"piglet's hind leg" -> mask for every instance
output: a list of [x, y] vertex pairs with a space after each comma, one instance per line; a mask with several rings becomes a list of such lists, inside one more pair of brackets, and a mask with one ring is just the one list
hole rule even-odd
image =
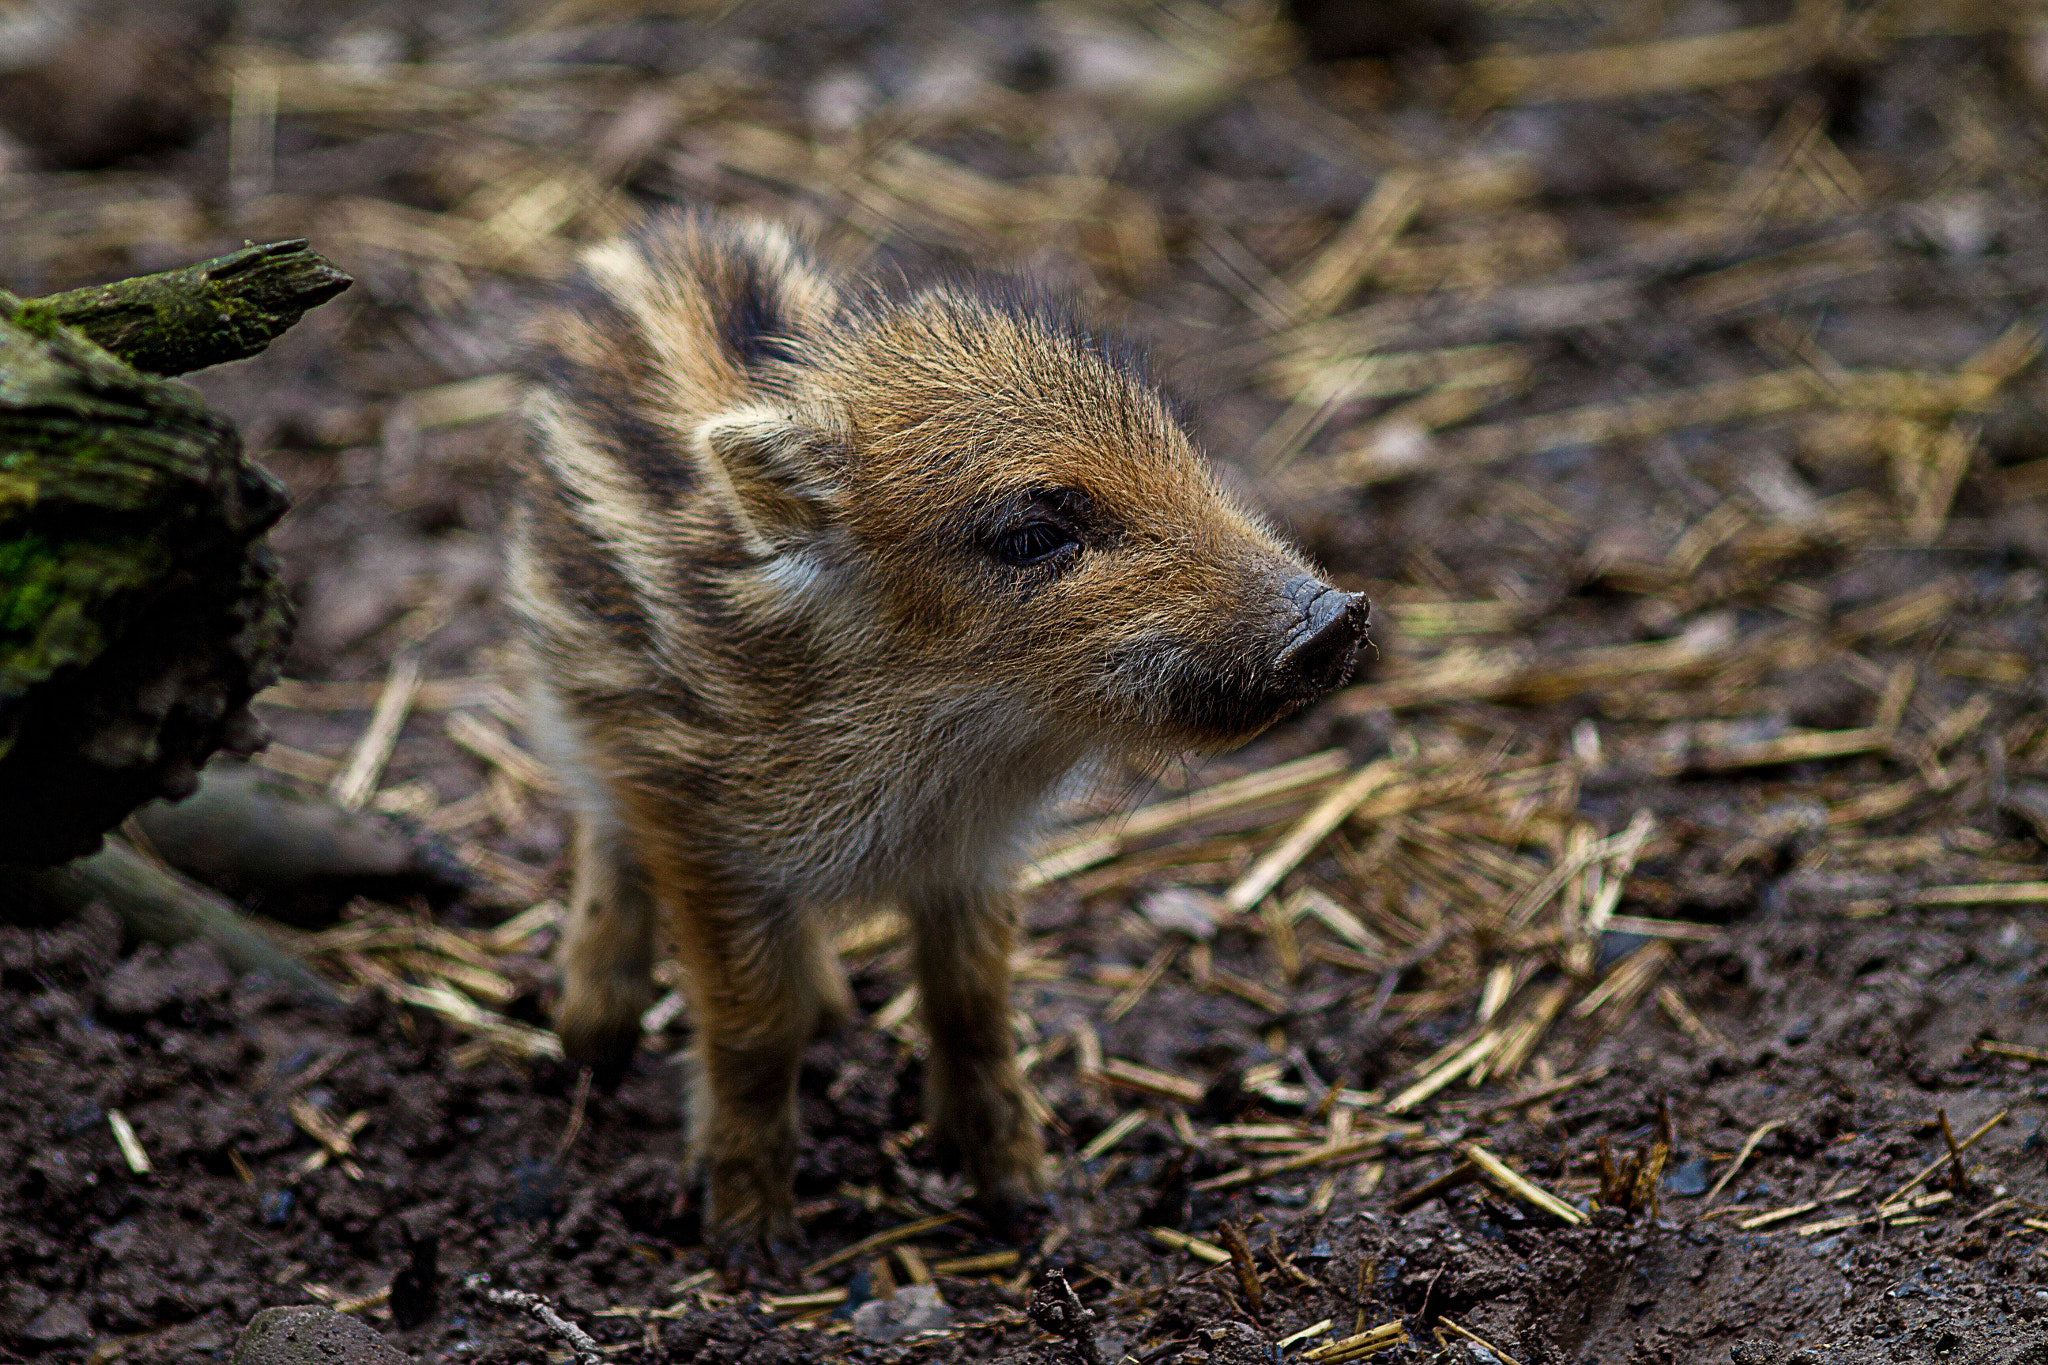
[[614, 1087], [629, 1066], [640, 1037], [640, 1019], [651, 1003], [656, 911], [643, 872], [615, 833], [604, 830], [587, 815], [576, 819], [571, 907], [560, 953], [565, 989], [555, 1027], [569, 1060], [592, 1067], [594, 1081], [607, 1088]]

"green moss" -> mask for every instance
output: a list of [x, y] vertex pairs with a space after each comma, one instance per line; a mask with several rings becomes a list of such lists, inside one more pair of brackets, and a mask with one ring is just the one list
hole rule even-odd
[[55, 605], [55, 547], [43, 536], [29, 534], [0, 544], [0, 610], [0, 636], [26, 630], [32, 622]]
[[65, 667], [91, 662], [107, 645], [103, 624], [119, 614], [109, 610], [110, 601], [145, 587], [165, 574], [172, 557], [160, 541], [136, 535], [58, 541], [32, 533], [0, 541], [0, 703]]
[[[258, 536], [284, 511], [284, 492], [245, 459], [230, 422], [208, 410], [201, 394], [162, 377], [255, 353], [304, 311], [348, 286], [348, 277], [296, 240], [245, 249], [202, 265], [25, 302], [0, 290], [0, 802], [19, 841], [20, 813], [53, 793], [70, 800], [77, 763], [37, 750], [24, 756], [20, 739], [34, 725], [62, 746], [102, 723], [101, 708], [132, 706], [136, 678], [155, 678], [199, 644], [231, 697], [273, 678], [290, 625], [289, 599]], [[90, 836], [121, 812], [98, 797], [65, 838]], [[178, 742], [203, 761], [203, 735]], [[0, 853], [16, 854], [0, 828]]]
[[55, 338], [63, 324], [54, 312], [33, 302], [27, 302], [16, 312], [11, 320], [15, 324], [39, 339], [50, 340]]

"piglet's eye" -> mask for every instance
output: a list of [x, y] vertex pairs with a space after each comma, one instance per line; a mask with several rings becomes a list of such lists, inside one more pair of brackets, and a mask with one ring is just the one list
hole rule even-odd
[[1020, 567], [1044, 562], [1079, 544], [1076, 538], [1066, 527], [1049, 520], [1035, 520], [1002, 532], [991, 545], [993, 556], [1002, 563]]

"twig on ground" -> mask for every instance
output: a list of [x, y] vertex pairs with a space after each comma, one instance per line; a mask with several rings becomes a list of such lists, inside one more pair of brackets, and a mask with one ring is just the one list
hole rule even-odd
[[1569, 1225], [1586, 1222], [1586, 1215], [1512, 1170], [1496, 1156], [1475, 1144], [1465, 1148], [1465, 1156], [1478, 1170], [1480, 1174], [1501, 1189], [1526, 1203], [1543, 1210]]
[[1477, 1344], [1506, 1365], [1521, 1365], [1517, 1359], [1489, 1341], [1445, 1316], [1438, 1319], [1439, 1326], [1455, 1335]]
[[1880, 1210], [1893, 1207], [1913, 1190], [1939, 1172], [1944, 1166], [1953, 1161], [1960, 1165], [1961, 1154], [1969, 1150], [1987, 1133], [2006, 1118], [2010, 1109], [2001, 1109], [1953, 1147], [1923, 1169], [1897, 1191], [1882, 1202]]
[[1182, 1250], [1208, 1265], [1213, 1266], [1228, 1263], [1231, 1259], [1229, 1252], [1209, 1242], [1167, 1227], [1153, 1227], [1147, 1230], [1150, 1237], [1157, 1243], [1173, 1250]]
[[1426, 1182], [1393, 1202], [1390, 1209], [1397, 1214], [1403, 1214], [1480, 1178], [1480, 1168], [1470, 1160], [1464, 1160], [1447, 1172]]
[[1263, 1318], [1263, 1287], [1241, 1230], [1233, 1223], [1226, 1221], [1218, 1228], [1222, 1244], [1229, 1254], [1241, 1289], [1244, 1295], [1247, 1309], [1255, 1320]]
[[107, 1112], [108, 1121], [124, 1159], [132, 1173], [139, 1175], [150, 1174], [154, 1167], [128, 1119], [120, 1110], [114, 1109]]
[[554, 1152], [553, 1163], [556, 1167], [562, 1167], [580, 1131], [584, 1118], [593, 1075], [591, 1067], [580, 1068], [572, 1102], [571, 1114]]
[[581, 1328], [561, 1317], [549, 1300], [540, 1295], [526, 1291], [490, 1288], [488, 1273], [469, 1275], [464, 1286], [474, 1294], [492, 1303], [524, 1311], [541, 1323], [543, 1327], [570, 1347], [578, 1365], [603, 1365], [603, 1356], [599, 1344]]
[[1068, 1342], [1082, 1365], [1106, 1365], [1106, 1360], [1095, 1338], [1092, 1325], [1096, 1315], [1082, 1304], [1060, 1268], [1051, 1266], [1045, 1273], [1044, 1281], [1027, 1306], [1026, 1315], [1039, 1328]]
[[1359, 1138], [1325, 1144], [1303, 1152], [1240, 1168], [1195, 1183], [1189, 1188], [1200, 1191], [1213, 1191], [1233, 1188], [1288, 1172], [1342, 1163], [1348, 1164], [1384, 1150], [1389, 1143], [1390, 1133], [1381, 1132]]
[[40, 899], [66, 909], [79, 909], [96, 900], [108, 904], [135, 938], [172, 947], [195, 938], [205, 938], [234, 972], [262, 971], [307, 1002], [321, 1006], [339, 1006], [340, 998], [326, 981], [308, 969], [299, 958], [256, 930], [232, 903], [211, 890], [147, 858], [118, 839], [109, 839], [99, 853], [54, 868], [0, 877], [0, 901], [15, 893], [18, 886]]
[[1965, 1170], [1961, 1152], [1945, 1109], [1937, 1109], [1937, 1116], [1940, 1129], [1950, 1157], [1949, 1182], [1954, 1193], [1961, 1196], [1970, 1190], [1970, 1184]]
[[1704, 1203], [1709, 1205], [1740, 1171], [1760, 1141], [1771, 1131], [1782, 1124], [1785, 1120], [1771, 1120], [1760, 1125], [1752, 1131], [1730, 1166], [1707, 1193]]
[[1395, 1320], [1336, 1341], [1327, 1343], [1303, 1353], [1302, 1359], [1315, 1365], [1332, 1365], [1365, 1359], [1387, 1351], [1410, 1340], [1403, 1322]]
[[955, 1221], [962, 1216], [958, 1211], [925, 1217], [870, 1236], [806, 1266], [802, 1273], [806, 1275], [817, 1274], [832, 1267], [917, 1236]]
[[374, 792], [410, 710], [423, 668], [418, 651], [407, 649], [394, 658], [370, 722], [359, 737], [342, 772], [330, 784], [329, 798], [348, 811], [360, 808]]

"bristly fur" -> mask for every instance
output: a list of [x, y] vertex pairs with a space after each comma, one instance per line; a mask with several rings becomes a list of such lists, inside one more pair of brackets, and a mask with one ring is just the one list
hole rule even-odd
[[1314, 580], [1296, 556], [1221, 491], [1136, 351], [1026, 285], [959, 278], [886, 287], [845, 285], [777, 227], [679, 214], [587, 253], [580, 284], [534, 328], [521, 493], [508, 572], [541, 751], [562, 775], [576, 812], [575, 879], [559, 1028], [568, 1054], [615, 1074], [631, 1056], [649, 990], [658, 915], [666, 918], [683, 964], [694, 1029], [693, 1153], [707, 1168], [713, 1226], [732, 1233], [786, 1230], [795, 1150], [793, 1087], [802, 1043], [850, 1005], [823, 927], [835, 907], [889, 901], [908, 912], [933, 1061], [928, 1080], [933, 1128], [995, 1205], [1036, 1191], [1042, 1149], [1012, 1057], [1007, 996], [1011, 872], [1045, 795], [1082, 762], [1117, 751], [1158, 755], [1238, 741], [1342, 678], [1363, 628], [1363, 603]]

